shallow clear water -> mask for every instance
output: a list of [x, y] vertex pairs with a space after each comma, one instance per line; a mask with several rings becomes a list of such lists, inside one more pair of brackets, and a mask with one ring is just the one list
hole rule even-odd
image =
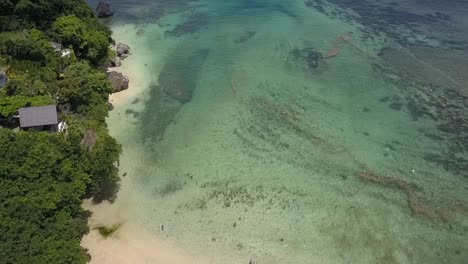
[[120, 40], [130, 43], [137, 57], [128, 59], [130, 63], [139, 64], [145, 81], [139, 83], [143, 92], [130, 102], [112, 112], [109, 121], [111, 131], [125, 147], [121, 170], [133, 178], [126, 200], [128, 218], [158, 237], [165, 239], [196, 255], [210, 256], [212, 263], [312, 263], [466, 263], [468, 259], [468, 167], [467, 152], [468, 22], [464, 21], [463, 10], [468, 10], [468, 5], [461, 0], [442, 6], [415, 1], [399, 2], [305, 1], [253, 0], [221, 1], [209, 0], [141, 1], [112, 1], [117, 14], [109, 22]]

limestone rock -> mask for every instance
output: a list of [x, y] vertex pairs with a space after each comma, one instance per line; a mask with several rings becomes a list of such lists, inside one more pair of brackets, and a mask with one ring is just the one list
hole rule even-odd
[[117, 72], [113, 71], [108, 73], [108, 78], [111, 83], [113, 87], [113, 93], [118, 92], [123, 90], [128, 89], [129, 84], [129, 80], [127, 76], [123, 75], [124, 74]]
[[96, 11], [96, 15], [101, 18], [109, 17], [113, 15], [113, 12], [111, 7], [110, 4], [102, 1], [100, 1], [97, 6]]
[[119, 57], [124, 57], [129, 54], [130, 48], [127, 44], [122, 43], [118, 43], [116, 47], [116, 52]]
[[117, 55], [115, 58], [111, 59], [111, 66], [113, 67], [117, 67], [121, 66], [121, 60]]
[[82, 138], [81, 145], [83, 146], [89, 150], [93, 150], [91, 149], [95, 146], [97, 139], [97, 133], [92, 129], [86, 129], [84, 135], [83, 140]]

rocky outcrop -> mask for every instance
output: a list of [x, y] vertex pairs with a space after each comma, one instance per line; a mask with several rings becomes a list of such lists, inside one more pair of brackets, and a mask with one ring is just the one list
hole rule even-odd
[[113, 11], [109, 3], [108, 3], [101, 1], [100, 1], [97, 6], [96, 11], [96, 15], [100, 18], [104, 18], [109, 17], [113, 15]]
[[111, 61], [110, 62], [112, 67], [117, 67], [121, 66], [121, 60], [117, 55], [115, 58], [111, 59]]
[[118, 43], [116, 47], [116, 52], [119, 57], [124, 57], [128, 56], [128, 55], [130, 51], [130, 47], [126, 44], [122, 43]]
[[84, 136], [81, 142], [81, 145], [87, 149], [90, 150], [95, 146], [97, 139], [97, 133], [92, 129], [86, 129], [84, 133]]
[[121, 61], [129, 56], [130, 50], [130, 46], [124, 43], [118, 43], [118, 44], [114, 46], [115, 51], [117, 56], [110, 60], [110, 67], [117, 67], [121, 66], [122, 62]]
[[113, 87], [113, 93], [118, 92], [123, 90], [128, 89], [129, 84], [129, 80], [128, 77], [118, 72], [112, 71], [108, 73], [108, 79], [111, 83]]

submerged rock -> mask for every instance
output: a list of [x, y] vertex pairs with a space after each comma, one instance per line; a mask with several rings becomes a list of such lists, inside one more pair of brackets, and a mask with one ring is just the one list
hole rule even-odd
[[96, 15], [100, 18], [104, 18], [109, 17], [113, 15], [113, 12], [111, 7], [110, 4], [102, 1], [100, 1], [97, 6], [96, 11]]
[[108, 73], [108, 79], [111, 83], [113, 87], [113, 93], [118, 92], [123, 90], [128, 89], [129, 84], [129, 80], [127, 76], [123, 75], [124, 74], [117, 72], [113, 71]]

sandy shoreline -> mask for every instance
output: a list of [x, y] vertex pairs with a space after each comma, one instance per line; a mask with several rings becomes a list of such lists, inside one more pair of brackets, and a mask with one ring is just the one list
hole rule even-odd
[[[110, 263], [114, 264], [139, 263], [156, 263], [160, 264], [171, 263], [189, 264], [209, 262], [199, 260], [182, 252], [166, 242], [160, 241], [155, 237], [145, 232], [143, 228], [129, 221], [126, 216], [132, 189], [132, 177], [130, 172], [128, 177], [123, 177], [117, 199], [113, 204], [106, 202], [99, 204], [94, 204], [88, 199], [83, 204], [83, 209], [93, 212], [88, 222], [91, 232], [83, 237], [81, 244], [91, 256], [90, 263], [103, 264]], [[155, 56], [147, 47], [147, 41], [145, 37], [138, 38], [132, 37], [136, 29], [131, 25], [126, 25], [113, 29], [115, 38], [130, 45], [131, 49], [131, 55], [123, 61], [120, 67], [110, 68], [109, 71], [120, 72], [129, 77], [129, 89], [110, 95], [109, 102], [115, 107], [110, 113], [107, 121], [109, 126], [110, 134], [117, 138], [123, 146], [124, 151], [121, 157], [120, 175], [127, 171], [131, 172], [134, 165], [125, 162], [125, 155], [131, 155], [132, 150], [127, 149], [125, 143], [126, 134], [130, 134], [134, 128], [125, 112], [129, 107], [136, 108], [141, 107], [145, 91], [152, 80], [147, 76], [152, 76], [148, 65]], [[117, 232], [107, 239], [102, 237], [95, 228], [102, 225], [107, 225], [122, 224]], [[138, 98], [139, 103], [134, 102]]]
[[202, 263], [195, 261], [190, 257], [178, 252], [174, 249], [157, 241], [135, 228], [127, 224], [122, 227], [115, 236], [104, 240], [96, 231], [93, 231], [83, 239], [83, 244], [87, 246], [92, 257], [90, 263], [110, 264], [139, 263], [179, 263], [183, 264], [187, 263]]
[[[119, 67], [111, 67], [107, 70], [110, 72], [113, 71], [122, 73], [129, 78], [129, 85], [128, 89], [115, 93], [114, 93], [109, 96], [109, 101], [115, 108], [123, 104], [129, 103], [129, 100], [133, 100], [140, 94], [144, 91], [145, 86], [143, 73], [144, 67], [141, 67], [142, 65], [138, 65], [138, 59], [133, 57], [136, 53], [132, 50], [132, 55], [128, 58], [122, 61], [122, 65]], [[134, 67], [136, 66], [141, 66], [139, 67]]]
[[[158, 240], [137, 226], [127, 221], [119, 213], [119, 205], [115, 204], [103, 203], [99, 205], [92, 205], [88, 200], [83, 207], [94, 212], [89, 222], [91, 231], [83, 238], [81, 243], [88, 251], [91, 256], [90, 263], [103, 264], [151, 263], [166, 264], [172, 263], [189, 264], [206, 263], [186, 254], [172, 246]], [[94, 228], [100, 225], [110, 225], [116, 223], [123, 224], [111, 237], [104, 239]]]

